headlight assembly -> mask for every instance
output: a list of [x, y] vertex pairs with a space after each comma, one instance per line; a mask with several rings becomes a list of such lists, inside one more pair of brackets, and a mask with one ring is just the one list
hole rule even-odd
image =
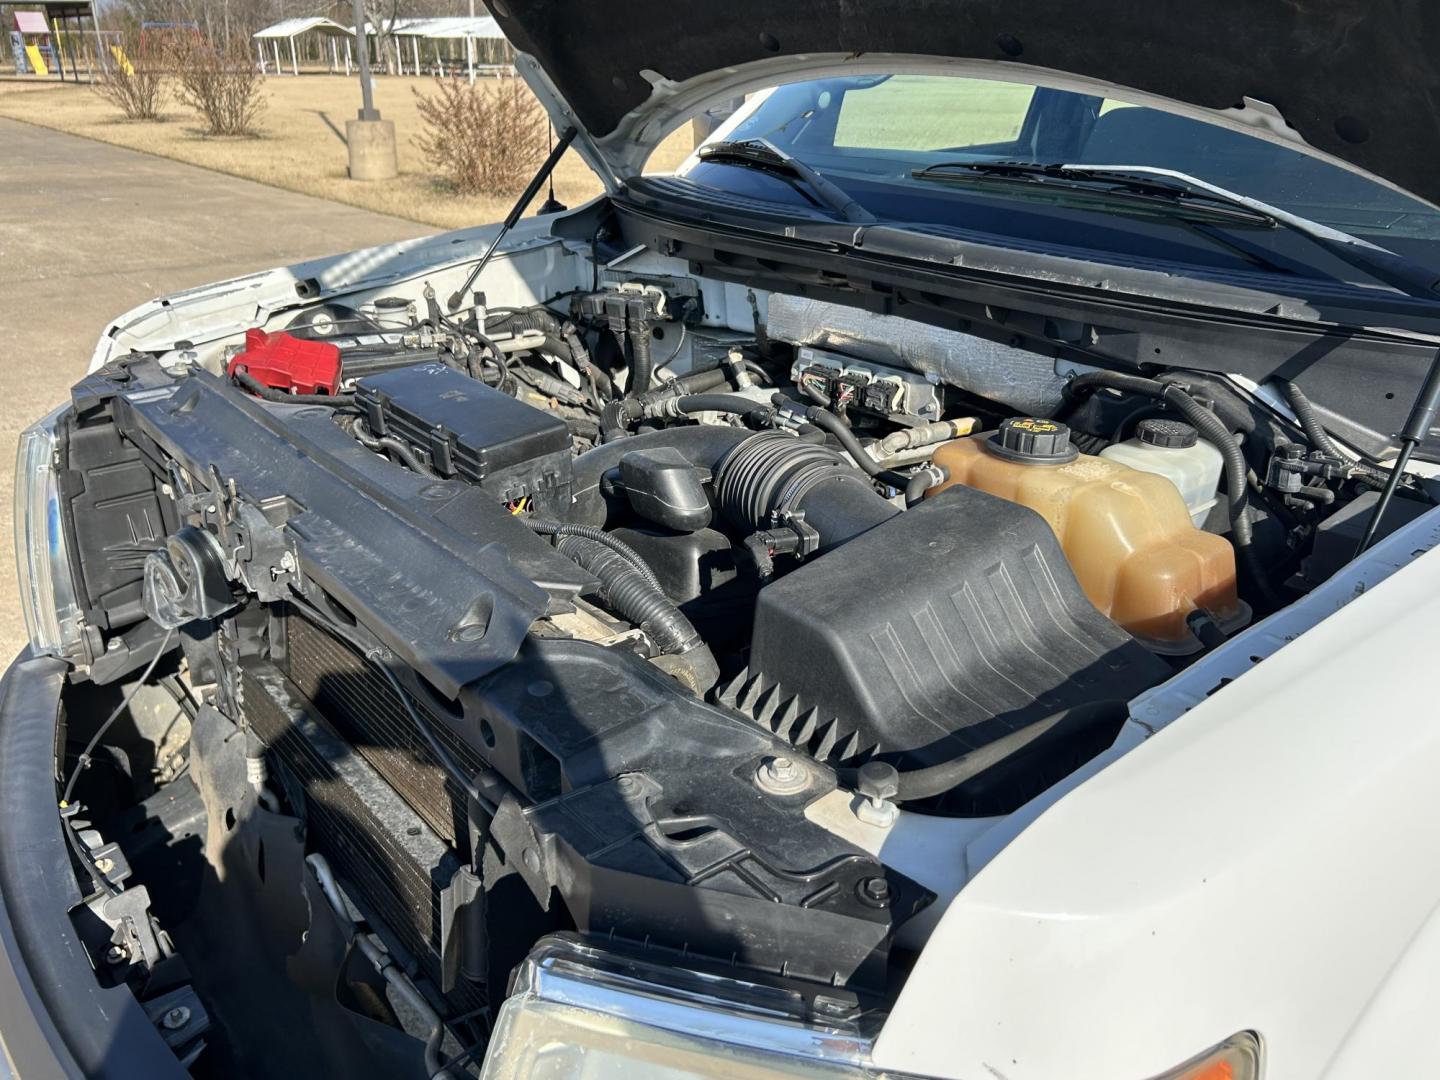
[[[826, 1000], [806, 1001], [792, 992], [731, 979], [676, 971], [608, 955], [569, 940], [551, 938], [542, 943], [519, 970], [513, 994], [504, 1002], [487, 1052], [484, 1080], [619, 1080], [677, 1080], [710, 1077], [743, 1080], [806, 1078], [829, 1080], [882, 1075], [868, 1065], [871, 1042], [852, 1019], [825, 1020]], [[853, 1013], [853, 1009], [836, 1001], [836, 1012]]]
[[19, 438], [13, 502], [15, 535], [21, 604], [31, 646], [35, 653], [58, 656], [77, 663], [86, 661], [82, 614], [77, 601], [61, 513], [56, 462], [59, 420], [70, 409], [66, 404], [24, 431]]
[[[904, 1074], [875, 1067], [871, 1058], [872, 1037], [878, 1033], [877, 1017], [867, 1024], [852, 1000], [806, 997], [782, 988], [665, 967], [600, 951], [567, 936], [544, 939], [517, 972], [514, 990], [501, 1006], [486, 1057], [482, 1080], [874, 1080], [899, 1080]], [[1253, 1033], [1243, 1032], [1153, 1080], [1261, 1080], [1261, 1044]]]

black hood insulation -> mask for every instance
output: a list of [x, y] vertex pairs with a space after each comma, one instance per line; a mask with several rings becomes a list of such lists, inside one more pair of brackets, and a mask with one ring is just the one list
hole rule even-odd
[[1095, 0], [1081, 5], [1065, 0], [794, 0], [781, 4], [751, 0], [698, 0], [678, 6], [665, 0], [632, 0], [621, 7], [584, 0], [486, 0], [513, 45], [537, 59], [591, 136], [603, 137], [651, 96], [652, 85], [642, 72], [680, 83], [724, 68], [786, 56], [889, 53], [1013, 63], [1094, 78], [1207, 109], [1241, 107], [1247, 98], [1272, 105], [1309, 144], [1435, 202], [1440, 196], [1440, 114], [1432, 104], [1440, 94], [1440, 8], [1417, 0], [1329, 0], [1305, 5], [1279, 0], [1218, 0], [1207, 4]]

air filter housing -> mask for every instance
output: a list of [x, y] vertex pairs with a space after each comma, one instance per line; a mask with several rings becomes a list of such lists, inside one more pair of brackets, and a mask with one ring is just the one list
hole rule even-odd
[[1104, 700], [1124, 701], [1167, 676], [1167, 666], [1094, 608], [1081, 590], [1052, 531], [1033, 510], [958, 485], [877, 526], [759, 590], [749, 667], [723, 691], [724, 700], [741, 708], [782, 736], [837, 765], [881, 757], [905, 769], [948, 761], [1068, 707]]

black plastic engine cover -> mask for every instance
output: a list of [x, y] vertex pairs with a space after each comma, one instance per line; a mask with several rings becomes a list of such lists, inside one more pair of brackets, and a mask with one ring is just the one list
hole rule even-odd
[[761, 589], [748, 668], [721, 692], [721, 699], [751, 714], [778, 734], [831, 762], [846, 763], [881, 756], [905, 769], [947, 761], [1070, 706], [1105, 700], [1124, 700], [1167, 677], [1169, 668], [1094, 608], [1082, 592], [1051, 529], [1034, 511], [958, 484]]

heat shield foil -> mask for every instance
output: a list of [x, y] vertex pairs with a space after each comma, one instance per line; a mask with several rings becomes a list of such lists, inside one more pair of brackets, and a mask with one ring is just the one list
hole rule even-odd
[[1061, 403], [1064, 379], [1056, 373], [1053, 359], [959, 332], [947, 330], [895, 316], [880, 315], [847, 306], [774, 293], [769, 297], [767, 330], [771, 339], [828, 349], [871, 362], [918, 371], [982, 397], [1006, 404], [1025, 414], [1045, 416], [1053, 414]]

